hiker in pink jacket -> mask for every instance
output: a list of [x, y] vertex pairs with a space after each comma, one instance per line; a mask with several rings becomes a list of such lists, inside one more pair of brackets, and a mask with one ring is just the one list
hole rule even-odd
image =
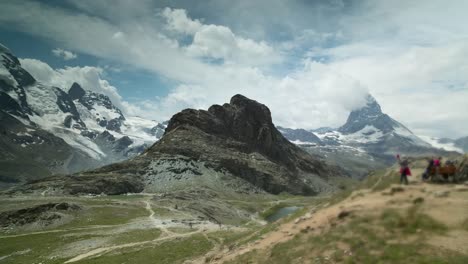
[[408, 180], [407, 176], [411, 176], [411, 171], [409, 167], [409, 164], [407, 159], [401, 159], [399, 153], [396, 157], [398, 162], [399, 162], [400, 168], [400, 184], [403, 184], [408, 185]]

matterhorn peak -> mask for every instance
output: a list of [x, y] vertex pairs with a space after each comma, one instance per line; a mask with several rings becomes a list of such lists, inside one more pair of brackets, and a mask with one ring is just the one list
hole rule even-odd
[[352, 111], [348, 117], [347, 122], [341, 127], [339, 129], [340, 132], [346, 134], [354, 133], [362, 129], [367, 126], [371, 125], [375, 127], [386, 131], [388, 130], [392, 130], [393, 126], [395, 125], [393, 120], [387, 115], [383, 113], [380, 106], [377, 101], [372, 95], [368, 94], [366, 98], [366, 105], [358, 109]]

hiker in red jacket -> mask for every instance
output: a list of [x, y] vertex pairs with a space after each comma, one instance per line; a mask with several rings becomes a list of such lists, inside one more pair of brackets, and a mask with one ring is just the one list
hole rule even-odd
[[411, 176], [411, 172], [409, 168], [409, 164], [407, 159], [401, 159], [399, 153], [396, 157], [398, 162], [399, 162], [400, 168], [400, 176], [401, 174], [400, 180], [400, 184], [403, 184], [408, 185], [408, 180], [407, 176]]

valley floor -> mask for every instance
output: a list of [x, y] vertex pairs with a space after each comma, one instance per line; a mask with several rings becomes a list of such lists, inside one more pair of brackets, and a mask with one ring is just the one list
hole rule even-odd
[[[225, 246], [252, 234], [267, 223], [259, 213], [266, 208], [274, 208], [291, 205], [305, 206], [323, 198], [306, 197], [276, 196], [260, 194], [253, 194], [241, 196], [223, 196], [222, 198], [198, 199], [185, 192], [171, 196], [148, 194], [113, 196], [68, 197], [25, 196], [1, 197], [0, 212], [20, 212], [15, 210], [22, 208], [34, 208], [31, 212], [10, 216], [20, 218], [14, 223], [0, 229], [0, 263], [176, 263], [182, 263], [191, 259], [202, 258], [207, 252], [220, 250]], [[37, 212], [37, 208], [50, 203], [71, 205], [81, 208], [77, 210], [55, 210], [51, 212]], [[232, 214], [222, 215], [227, 209]], [[61, 217], [50, 217], [57, 215]]]
[[[417, 176], [421, 174], [423, 164], [416, 163], [410, 186], [397, 185], [398, 176], [395, 168], [376, 172], [358, 185], [332, 196], [312, 197], [274, 196], [261, 194], [223, 195], [208, 192], [196, 197], [186, 193], [167, 195], [146, 194], [122, 196], [68, 197], [26, 196], [1, 197], [0, 213], [50, 203], [67, 203], [72, 209], [42, 213], [39, 217], [32, 215], [23, 215], [24, 221], [4, 226], [0, 234], [0, 263], [217, 263], [403, 263], [468, 263], [468, 185], [422, 183]], [[298, 206], [302, 209], [271, 224], [263, 220], [285, 206]]]

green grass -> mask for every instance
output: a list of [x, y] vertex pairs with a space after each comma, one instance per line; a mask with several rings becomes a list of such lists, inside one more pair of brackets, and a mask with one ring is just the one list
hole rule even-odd
[[81, 261], [75, 262], [77, 264], [83, 263], [92, 264], [102, 264], [125, 263], [147, 263], [170, 264], [182, 263], [185, 259], [194, 258], [208, 252], [213, 246], [211, 242], [206, 239], [203, 235], [198, 234], [191, 237], [174, 240], [162, 243], [161, 244], [147, 245], [140, 247], [124, 248], [93, 258], [86, 259]]
[[274, 230], [282, 224], [282, 223], [289, 222], [297, 218], [306, 214], [309, 210], [309, 208], [303, 208], [299, 209], [293, 213], [286, 216], [274, 222], [261, 227], [258, 231], [257, 234], [251, 237], [247, 240], [246, 239], [245, 243], [254, 241], [258, 239], [262, 236]]
[[161, 232], [157, 229], [134, 230], [117, 234], [109, 233], [104, 235], [97, 233], [103, 229], [96, 229], [96, 234], [93, 234], [93, 229], [77, 231], [64, 231], [48, 233], [23, 235], [15, 237], [4, 238], [0, 238], [0, 257], [9, 255], [15, 252], [30, 251], [20, 255], [13, 255], [0, 262], [5, 263], [63, 263], [67, 259], [60, 258], [50, 259], [51, 255], [54, 251], [74, 242], [97, 238], [101, 238], [105, 239], [110, 238], [109, 242], [113, 244], [120, 244], [153, 240], [159, 237]]
[[128, 222], [136, 218], [148, 216], [148, 212], [141, 206], [96, 206], [75, 212], [74, 213], [76, 218], [71, 222], [61, 227], [62, 228], [70, 228], [93, 225], [114, 225], [123, 224]]
[[100, 200], [117, 201], [121, 200], [122, 201], [127, 201], [140, 200], [143, 198], [147, 197], [148, 196], [137, 194], [133, 194], [131, 195], [111, 195], [95, 197], [94, 199], [99, 201]]
[[[332, 195], [330, 198], [326, 199], [331, 205], [336, 204], [344, 200], [350, 196], [353, 192], [365, 189], [370, 189], [373, 191], [381, 191], [389, 187], [390, 185], [398, 183], [398, 177], [396, 171], [386, 176], [384, 175], [388, 172], [388, 168], [383, 170], [380, 170], [373, 172], [368, 176], [363, 179], [362, 181], [358, 182], [350, 181], [343, 190]], [[360, 196], [360, 194], [357, 195]]]
[[6, 256], [16, 252], [25, 251], [29, 250], [30, 251], [20, 255], [13, 255], [5, 259], [0, 263], [39, 263], [48, 264], [63, 263], [64, 259], [56, 258], [58, 259], [51, 259], [49, 258], [53, 251], [66, 244], [95, 237], [95, 236], [87, 234], [75, 236], [65, 236], [66, 232], [60, 232], [56, 233], [29, 235], [7, 238], [0, 238], [0, 256]]
[[155, 213], [155, 216], [160, 217], [167, 217], [175, 215], [173, 214], [175, 213], [166, 208], [162, 207], [157, 207], [153, 205], [152, 204], [152, 208]]
[[413, 234], [417, 232], [425, 231], [428, 232], [443, 233], [447, 231], [447, 227], [441, 223], [438, 222], [431, 217], [427, 215], [420, 212], [420, 206], [421, 205], [417, 204], [410, 207], [404, 215], [392, 209], [387, 209], [382, 213], [381, 218], [383, 225], [389, 230], [399, 231], [408, 234]]
[[252, 230], [247, 230], [249, 231], [244, 231], [240, 232], [236, 231], [222, 231], [214, 232], [207, 234], [208, 238], [218, 241], [216, 242], [222, 245], [222, 247], [232, 248], [241, 244], [245, 244], [245, 242], [246, 238], [253, 234], [256, 231]]
[[239, 245], [247, 244], [247, 243], [258, 240], [259, 239], [264, 235], [272, 231], [280, 225], [277, 223], [272, 223], [267, 225], [266, 225], [259, 230], [252, 236], [247, 239], [243, 240], [240, 241]]
[[380, 170], [375, 172], [367, 177], [359, 187], [360, 188], [364, 188], [371, 189], [374, 191], [379, 191], [383, 190], [387, 188], [392, 184], [394, 184], [398, 183], [399, 179], [397, 171], [391, 172], [387, 175], [385, 174], [388, 173], [389, 169], [384, 169], [386, 170]]
[[435, 250], [432, 246], [425, 244], [423, 239], [426, 234], [433, 233], [445, 233], [446, 227], [428, 216], [421, 213], [419, 206], [413, 206], [403, 213], [395, 210], [387, 210], [378, 217], [374, 216], [366, 216], [354, 217], [346, 223], [319, 235], [311, 235], [307, 233], [300, 233], [288, 241], [276, 245], [269, 251], [253, 251], [238, 257], [230, 264], [239, 263], [304, 263], [307, 259], [314, 263], [361, 263], [365, 264], [384, 263], [468, 263], [468, 256], [442, 249]]
[[157, 239], [161, 234], [161, 231], [158, 229], [137, 229], [139, 230], [134, 230], [122, 233], [112, 236], [112, 238], [111, 242], [114, 244], [121, 244], [137, 242], [144, 241], [149, 241]]

